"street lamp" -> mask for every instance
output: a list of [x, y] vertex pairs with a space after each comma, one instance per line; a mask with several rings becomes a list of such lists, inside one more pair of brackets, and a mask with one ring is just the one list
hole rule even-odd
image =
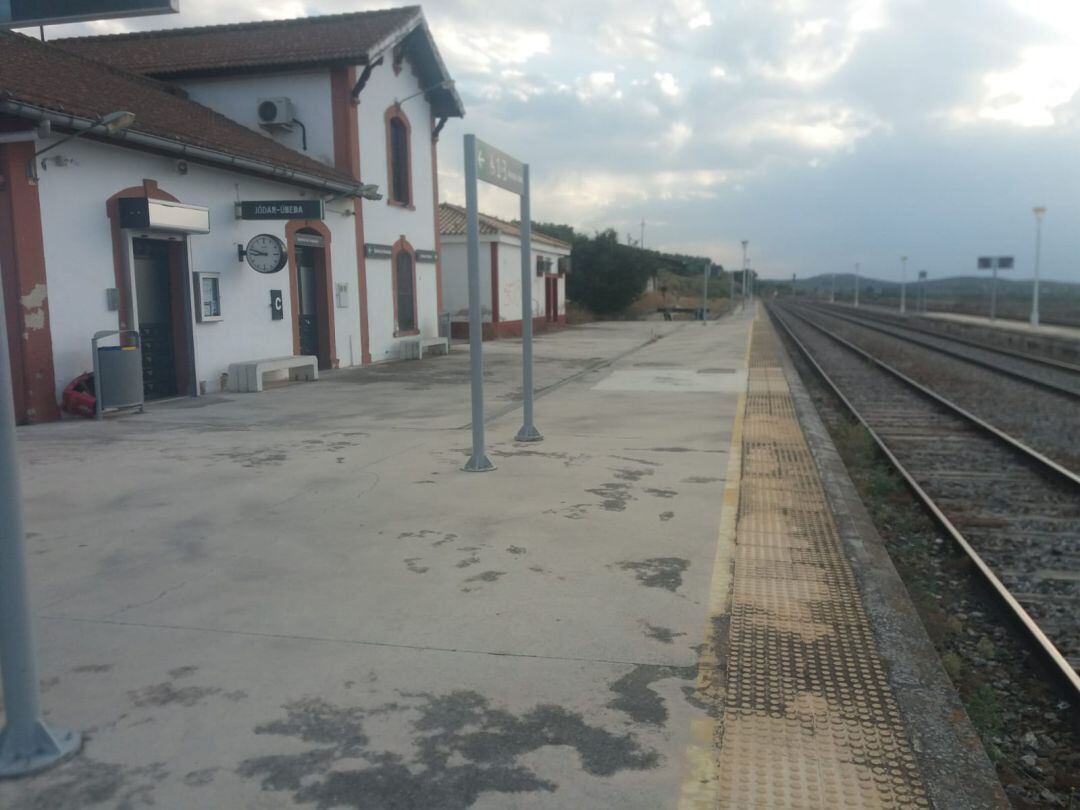
[[1036, 239], [1032, 306], [1030, 318], [1031, 325], [1036, 327], [1039, 326], [1039, 281], [1041, 246], [1041, 226], [1043, 217], [1048, 209], [1044, 206], [1037, 206], [1032, 209], [1036, 219]]
[[906, 314], [906, 263], [908, 258], [906, 255], [900, 257], [902, 269], [901, 276], [900, 314], [902, 315]]
[[836, 275], [834, 271], [831, 275], [831, 282], [830, 303], [835, 303], [836, 285]]
[[854, 291], [854, 307], [859, 307], [859, 278], [860, 264], [855, 262]]
[[741, 242], [743, 252], [742, 267], [742, 305], [745, 309], [747, 294], [747, 260], [748, 240], [743, 239]]
[[37, 160], [40, 155], [91, 132], [100, 126], [106, 134], [111, 135], [126, 129], [134, 123], [136, 117], [134, 113], [126, 111], [114, 111], [98, 118], [87, 127], [72, 134], [36, 152], [27, 167], [27, 176], [35, 181], [38, 177], [37, 170]]

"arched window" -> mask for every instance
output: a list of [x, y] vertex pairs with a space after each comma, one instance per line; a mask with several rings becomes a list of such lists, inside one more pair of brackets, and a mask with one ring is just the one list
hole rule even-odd
[[388, 202], [395, 205], [412, 206], [411, 183], [411, 174], [410, 125], [403, 112], [395, 105], [389, 109], [386, 117], [388, 165]]
[[394, 284], [395, 308], [397, 333], [408, 333], [417, 331], [415, 276], [415, 267], [413, 255], [409, 250], [403, 247], [396, 253], [394, 261]]

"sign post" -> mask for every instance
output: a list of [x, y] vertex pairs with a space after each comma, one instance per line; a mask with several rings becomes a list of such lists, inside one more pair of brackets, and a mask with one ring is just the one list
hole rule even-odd
[[27, 593], [23, 519], [16, 450], [15, 421], [10, 360], [4, 315], [3, 292], [0, 288], [0, 676], [2, 680], [6, 723], [0, 733], [0, 778], [19, 776], [46, 768], [79, 749], [82, 740], [78, 732], [49, 729], [42, 716], [39, 687], [32, 641], [29, 601]]
[[990, 303], [990, 321], [996, 320], [996, 302], [997, 280], [997, 273], [999, 269], [1004, 270], [1013, 268], [1014, 258], [1002, 256], [1000, 257], [979, 257], [977, 261], [977, 267], [981, 270], [992, 270], [992, 277]]
[[516, 441], [529, 442], [541, 441], [544, 437], [534, 425], [532, 331], [533, 327], [530, 192], [529, 166], [525, 163], [522, 167], [522, 186], [520, 194], [521, 273], [522, 341], [523, 362], [522, 381], [523, 411], [523, 423], [515, 437]]
[[469, 331], [471, 376], [472, 436], [472, 454], [462, 469], [473, 472], [482, 472], [496, 469], [485, 453], [483, 390], [482, 327], [480, 305], [479, 278], [479, 230], [477, 178], [478, 149], [475, 135], [466, 134], [464, 138], [465, 195], [466, 199], [467, 266], [469, 301]]

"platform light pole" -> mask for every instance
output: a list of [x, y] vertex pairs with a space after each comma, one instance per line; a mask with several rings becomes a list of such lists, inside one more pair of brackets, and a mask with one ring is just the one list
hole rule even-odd
[[900, 315], [906, 315], [906, 263], [908, 258], [905, 254], [900, 257], [901, 263], [901, 276]]
[[0, 778], [25, 775], [48, 767], [78, 750], [82, 737], [75, 731], [50, 729], [43, 720], [33, 645], [28, 591], [26, 582], [25, 539], [16, 447], [15, 418], [11, 371], [2, 287], [0, 287], [0, 677], [2, 681], [6, 722], [0, 733]]
[[860, 264], [855, 262], [854, 289], [854, 299], [853, 304], [856, 309], [859, 305], [859, 278]]
[[711, 267], [711, 261], [705, 264], [704, 272], [702, 308], [702, 320], [703, 326], [707, 324], [708, 302], [708, 280]]
[[1032, 209], [1036, 220], [1036, 233], [1033, 294], [1030, 322], [1032, 326], [1039, 326], [1040, 317], [1039, 306], [1040, 267], [1041, 249], [1041, 231], [1042, 219], [1048, 209], [1044, 206], [1037, 206]]
[[742, 258], [742, 288], [741, 292], [742, 302], [742, 307], [745, 309], [747, 297], [747, 274], [748, 270], [747, 263], [748, 240], [743, 239], [741, 242], [743, 255]]
[[836, 289], [836, 274], [834, 271], [831, 275], [831, 284], [830, 299], [830, 303], [835, 303]]

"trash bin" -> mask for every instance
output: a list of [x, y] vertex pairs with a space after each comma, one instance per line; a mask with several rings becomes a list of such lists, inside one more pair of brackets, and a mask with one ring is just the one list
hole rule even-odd
[[[137, 407], [142, 410], [144, 402], [142, 356], [140, 336], [136, 330], [108, 330], [96, 332], [92, 340], [92, 352], [94, 368], [95, 410], [96, 418], [101, 419], [105, 410]], [[99, 346], [98, 341], [111, 336], [120, 337], [120, 346]], [[125, 335], [133, 342], [124, 346]]]

